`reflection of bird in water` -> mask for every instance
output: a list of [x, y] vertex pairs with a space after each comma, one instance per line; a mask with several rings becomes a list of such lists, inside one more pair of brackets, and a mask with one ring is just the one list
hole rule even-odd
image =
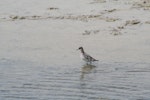
[[89, 55], [85, 52], [84, 51], [83, 47], [80, 47], [77, 49], [81, 51], [81, 56], [80, 54], [81, 59], [88, 63], [89, 61], [90, 64], [95, 61], [99, 61]]
[[85, 75], [85, 74], [89, 74], [96, 66], [88, 64], [87, 64], [83, 66], [81, 72], [81, 79], [83, 79]]

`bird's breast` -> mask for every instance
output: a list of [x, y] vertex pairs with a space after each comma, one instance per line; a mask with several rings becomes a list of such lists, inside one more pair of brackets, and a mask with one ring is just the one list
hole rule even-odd
[[88, 62], [88, 59], [85, 58], [84, 54], [81, 53], [80, 56], [81, 60]]
[[84, 57], [84, 56], [81, 52], [80, 57], [83, 61]]

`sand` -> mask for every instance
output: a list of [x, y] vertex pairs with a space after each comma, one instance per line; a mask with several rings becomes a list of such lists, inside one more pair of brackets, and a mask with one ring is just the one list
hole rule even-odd
[[[34, 63], [34, 68], [32, 69], [32, 64], [30, 66], [32, 71], [36, 66], [43, 66], [36, 70], [40, 70], [43, 68], [48, 69], [53, 69], [53, 67], [60, 68], [60, 72], [62, 75], [68, 75], [68, 74], [62, 74], [63, 72], [66, 73], [66, 69], [72, 70], [73, 74], [69, 74], [70, 75], [75, 75], [73, 69], [77, 70], [84, 69], [83, 63], [79, 58], [79, 51], [75, 50], [82, 45], [87, 52], [94, 57], [99, 60], [97, 66], [99, 70], [95, 79], [100, 81], [104, 77], [99, 78], [98, 76], [104, 72], [99, 68], [103, 68], [106, 72], [112, 69], [114, 72], [115, 68], [113, 67], [117, 66], [116, 70], [128, 66], [127, 70], [134, 71], [134, 67], [138, 69], [144, 68], [149, 71], [150, 49], [150, 12], [150, 0], [43, 0], [1, 0], [0, 7], [0, 51], [0, 63], [2, 71], [1, 75], [5, 75], [3, 67], [6, 65], [10, 67], [10, 66], [14, 65], [19, 66], [15, 69], [22, 68], [30, 68], [25, 66], [26, 64]], [[148, 83], [149, 85], [148, 76], [147, 72], [143, 74], [138, 82], [138, 77], [132, 78], [138, 74], [133, 73], [135, 74], [128, 79], [134, 80], [133, 84], [137, 82], [137, 86], [141, 86], [140, 82], [143, 80], [145, 83], [142, 84], [143, 87], [139, 88], [139, 89], [143, 90], [141, 97], [148, 98], [150, 88], [149, 90]], [[112, 77], [109, 80], [109, 77], [117, 74], [117, 78], [119, 75], [124, 76], [121, 72], [117, 71], [116, 73], [105, 74], [106, 81], [103, 82], [110, 83], [107, 85], [112, 85], [110, 80], [114, 81]], [[138, 95], [139, 91], [134, 93], [136, 94], [135, 98], [128, 98], [132, 100], [135, 99], [139, 99]], [[143, 86], [147, 86], [147, 94], [143, 94], [146, 88]], [[114, 98], [117, 94], [110, 95], [110, 98]], [[128, 94], [119, 98], [123, 98], [128, 97]], [[60, 76], [56, 69], [54, 71]], [[107, 94], [104, 91], [104, 98]], [[83, 74], [82, 71], [77, 74]], [[8, 73], [11, 70], [7, 69]], [[120, 70], [124, 72], [124, 69]], [[31, 72], [29, 76], [32, 76]], [[17, 64], [20, 62], [22, 64]], [[56, 84], [58, 82], [53, 82]], [[82, 78], [84, 75], [81, 75]], [[4, 63], [8, 63], [8, 65]], [[43, 78], [42, 76], [39, 77]]]
[[[77, 55], [75, 49], [82, 46], [89, 52], [96, 56], [99, 60], [104, 61], [110, 61], [133, 62], [131, 61], [140, 62], [149, 62], [150, 56], [149, 58], [150, 53], [148, 52], [150, 48], [149, 44], [150, 40], [149, 29], [150, 24], [149, 15], [150, 15], [149, 10], [148, 1], [145, 1], [146, 3], [137, 0], [131, 1], [123, 1], [119, 0], [115, 1], [106, 0], [90, 0], [86, 1], [80, 0], [72, 0], [62, 1], [58, 0], [44, 1], [36, 1], [38, 0], [26, 1], [11, 0], [7, 1], [2, 1], [0, 6], [1, 10], [0, 15], [0, 21], [1, 35], [0, 39], [1, 51], [1, 58], [14, 58], [18, 59], [23, 58], [38, 61], [50, 59], [57, 59], [61, 58], [65, 56], [67, 60], [70, 59], [70, 55], [72, 60], [77, 60]], [[59, 55], [60, 57], [56, 57]]]

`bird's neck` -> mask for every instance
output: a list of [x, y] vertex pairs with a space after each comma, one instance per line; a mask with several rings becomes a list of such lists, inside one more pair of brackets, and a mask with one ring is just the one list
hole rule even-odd
[[84, 54], [85, 53], [83, 49], [81, 49], [81, 53]]

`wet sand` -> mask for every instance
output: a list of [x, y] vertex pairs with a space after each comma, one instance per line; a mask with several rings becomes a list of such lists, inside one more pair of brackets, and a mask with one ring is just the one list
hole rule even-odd
[[[89, 0], [85, 1], [81, 0], [53, 0], [49, 1], [47, 0], [43, 1], [37, 0], [24, 1], [12, 0], [2, 0], [0, 6], [1, 11], [0, 14], [0, 31], [1, 29], [0, 43], [1, 47], [0, 54], [0, 99], [7, 100], [63, 100], [150, 100], [150, 83], [149, 79], [150, 73], [149, 63], [150, 55], [149, 50], [150, 36], [149, 32], [150, 22], [149, 18], [150, 4], [149, 0], [129, 0], [125, 1], [119, 0]], [[99, 60], [99, 62], [93, 65], [87, 65], [79, 59], [79, 52], [75, 50], [80, 46], [83, 46], [88, 53]], [[5, 6], [9, 4], [9, 8]]]

